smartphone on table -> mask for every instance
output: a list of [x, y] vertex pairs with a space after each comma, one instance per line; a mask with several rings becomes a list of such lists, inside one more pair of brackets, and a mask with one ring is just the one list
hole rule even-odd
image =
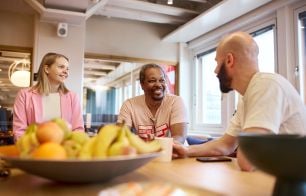
[[222, 156], [217, 156], [215, 157], [197, 157], [196, 160], [202, 162], [228, 162], [232, 161], [232, 159], [228, 157]]

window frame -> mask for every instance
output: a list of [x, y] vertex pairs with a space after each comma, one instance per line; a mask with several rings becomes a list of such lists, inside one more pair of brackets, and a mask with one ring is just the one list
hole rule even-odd
[[[299, 5], [298, 4], [295, 8], [294, 6], [294, 24], [295, 34], [294, 38], [295, 48], [294, 46], [295, 52], [295, 57], [296, 61], [295, 65], [296, 69], [296, 81], [297, 79], [296, 87], [305, 105], [306, 103], [306, 65], [301, 65], [299, 60], [300, 56], [299, 49], [299, 35], [298, 26], [299, 14], [303, 12], [306, 12], [306, 2], [305, 4]], [[302, 88], [300, 84], [301, 80], [301, 79], [300, 75], [303, 74], [304, 76], [304, 89], [300, 89]]]
[[[194, 60], [193, 73], [193, 85], [195, 89], [193, 91], [192, 107], [192, 111], [198, 111], [196, 110], [197, 88], [197, 81], [198, 83], [197, 76], [198, 70], [195, 69], [198, 65], [197, 58], [199, 55], [216, 48], [218, 43], [222, 36], [229, 33], [233, 31], [237, 31], [239, 30], [247, 32], [251, 34], [255, 32], [271, 26], [274, 33], [274, 46], [275, 50], [274, 54], [275, 70], [276, 74], [279, 70], [278, 65], [277, 52], [278, 52], [277, 48], [277, 44], [276, 15], [270, 15], [262, 20], [262, 21], [254, 23], [250, 25], [245, 26], [240, 29], [230, 30], [226, 31], [211, 42], [201, 44], [201, 46], [193, 49], [192, 53], [194, 57], [193, 62]], [[232, 91], [226, 94], [223, 93], [221, 97], [221, 124], [205, 124], [196, 122], [196, 112], [192, 112], [192, 117], [193, 121], [191, 121], [190, 130], [190, 134], [198, 134], [221, 135], [224, 133], [231, 119], [231, 118], [235, 111], [235, 93], [236, 92]]]

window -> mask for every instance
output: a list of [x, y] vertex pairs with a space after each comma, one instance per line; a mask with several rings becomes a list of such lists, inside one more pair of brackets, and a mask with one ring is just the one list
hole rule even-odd
[[274, 25], [270, 26], [254, 32], [255, 33], [251, 33], [253, 36], [259, 48], [259, 54], [258, 58], [259, 70], [262, 72], [268, 72], [272, 73], [276, 72], [275, 63], [275, 46], [274, 29]]
[[123, 94], [122, 96], [123, 92], [122, 94], [123, 89], [122, 87], [118, 87], [117, 89], [116, 87], [116, 95], [117, 95], [115, 103], [115, 107], [116, 111], [119, 111], [121, 106], [123, 102]]
[[127, 84], [126, 82], [123, 88], [124, 88], [124, 98], [127, 99], [131, 98], [132, 96], [132, 85], [129, 81]]
[[138, 78], [135, 82], [135, 89], [136, 87], [135, 92], [135, 96], [137, 96], [143, 94], [143, 91], [140, 84], [140, 80]]
[[[259, 51], [258, 60], [259, 70], [262, 72], [274, 73], [276, 72], [275, 63], [275, 48], [274, 29], [274, 25], [272, 25], [259, 30], [258, 30], [250, 34], [254, 37], [254, 39], [259, 47]], [[238, 98], [238, 94], [239, 93], [235, 92], [235, 109], [237, 108]]]
[[[108, 123], [114, 121], [116, 116], [117, 116], [124, 101], [135, 96], [143, 94], [139, 79], [139, 69], [145, 63], [139, 63], [123, 62], [119, 63], [115, 60], [111, 61], [100, 60], [93, 58], [86, 58], [85, 63], [87, 63], [85, 71], [85, 79], [95, 79], [95, 82], [89, 82], [85, 85], [84, 92], [84, 113], [93, 115], [91, 125], [99, 125], [102, 123]], [[161, 65], [164, 69], [168, 77], [170, 91], [175, 94], [175, 74], [176, 66], [163, 63]], [[99, 69], [103, 67], [103, 71]]]
[[196, 121], [201, 124], [221, 124], [221, 93], [219, 89], [219, 83], [217, 78], [214, 72], [215, 64], [216, 64], [215, 60], [216, 51], [214, 49], [205, 53], [198, 55], [198, 62], [197, 81], [200, 81], [197, 87], [198, 96], [196, 102], [197, 108], [196, 106], [197, 111], [196, 112], [197, 116], [196, 117]]
[[223, 96], [220, 91], [219, 86], [219, 82], [214, 71], [216, 64], [215, 59], [216, 53], [216, 49], [214, 48], [202, 53], [196, 56], [195, 84], [195, 88], [196, 94], [195, 99], [193, 119], [195, 119], [195, 128], [210, 134], [220, 133], [220, 131], [225, 129], [226, 122], [224, 117], [227, 112], [226, 108], [226, 99], [223, 99]]
[[298, 41], [297, 39], [298, 45], [298, 65], [297, 69], [299, 74], [299, 89], [302, 100], [306, 103], [306, 94], [305, 89], [306, 85], [306, 81], [305, 77], [306, 73], [305, 69], [306, 61], [306, 30], [305, 32], [306, 24], [306, 7], [303, 7], [298, 13], [297, 21], [298, 19], [297, 27]]
[[[221, 133], [225, 128], [237, 105], [238, 97], [238, 92], [233, 97], [233, 93], [222, 95], [219, 88], [219, 82], [214, 71], [216, 64], [215, 60], [216, 50], [215, 48], [206, 51], [197, 55], [196, 59], [195, 78], [195, 105], [194, 110], [196, 115], [194, 116], [195, 122], [195, 128], [208, 133], [214, 133], [218, 132]], [[258, 64], [259, 62], [259, 70], [263, 72], [276, 72], [275, 59], [275, 41], [274, 24], [251, 33], [258, 45], [259, 49]]]

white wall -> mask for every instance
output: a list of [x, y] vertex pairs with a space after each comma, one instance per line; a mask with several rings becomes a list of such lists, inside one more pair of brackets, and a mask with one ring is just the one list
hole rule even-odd
[[161, 40], [162, 37], [173, 30], [173, 27], [169, 25], [163, 25], [120, 19], [108, 18], [100, 16], [93, 16], [86, 21], [86, 46], [85, 51], [90, 53], [107, 54], [119, 56], [152, 59], [178, 62], [178, 44], [174, 43], [163, 43]]
[[7, 11], [0, 11], [0, 45], [16, 46], [23, 47], [33, 47], [33, 71], [37, 72], [41, 60], [44, 54], [48, 52], [57, 52], [66, 55], [70, 60], [70, 75], [66, 83], [69, 89], [79, 94], [81, 99], [82, 95], [83, 77], [83, 64], [85, 40], [85, 24], [78, 26], [68, 26], [68, 37], [64, 38], [61, 38], [56, 35], [56, 31], [57, 27], [55, 23], [47, 23], [39, 21], [39, 19], [30, 14], [23, 14]]
[[56, 35], [57, 23], [49, 23], [40, 21], [38, 16], [27, 14], [21, 14], [8, 11], [0, 11], [0, 45], [31, 47], [33, 48], [33, 71], [37, 73], [39, 64], [44, 54], [48, 52], [57, 52], [66, 55], [70, 60], [70, 75], [66, 83], [69, 89], [79, 94], [82, 99], [83, 75], [83, 61], [85, 52], [92, 53], [150, 59], [165, 61], [178, 62], [178, 44], [174, 43], [162, 43], [161, 38], [173, 30], [174, 26], [156, 24], [141, 22], [95, 16], [91, 17], [83, 24], [76, 26], [69, 25], [68, 30], [68, 37], [62, 39]]
[[42, 22], [37, 18], [35, 21], [35, 33], [34, 56], [34, 72], [38, 72], [39, 65], [42, 58], [46, 53], [51, 52], [55, 52], [63, 54], [69, 58], [69, 77], [65, 83], [69, 89], [75, 92], [79, 95], [80, 99], [82, 99], [83, 77], [84, 46], [85, 44], [85, 24], [77, 26], [68, 25], [68, 36], [64, 38], [57, 36], [57, 23], [50, 23]]

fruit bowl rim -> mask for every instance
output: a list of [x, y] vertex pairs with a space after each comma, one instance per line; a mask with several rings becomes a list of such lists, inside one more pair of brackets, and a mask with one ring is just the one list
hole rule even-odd
[[157, 157], [162, 153], [160, 152], [155, 152], [151, 153], [147, 153], [134, 155], [122, 155], [107, 157], [106, 158], [88, 159], [83, 160], [81, 159], [65, 159], [59, 160], [51, 159], [23, 158], [15, 156], [4, 156], [0, 155], [0, 160], [9, 161], [14, 161], [33, 162], [55, 162], [53, 163], [59, 162], [63, 163], [61, 162], [70, 163], [68, 162], [74, 163], [78, 162], [82, 163], [82, 162], [86, 163], [91, 162], [101, 162], [116, 161], [120, 161], [131, 160], [149, 157]]

